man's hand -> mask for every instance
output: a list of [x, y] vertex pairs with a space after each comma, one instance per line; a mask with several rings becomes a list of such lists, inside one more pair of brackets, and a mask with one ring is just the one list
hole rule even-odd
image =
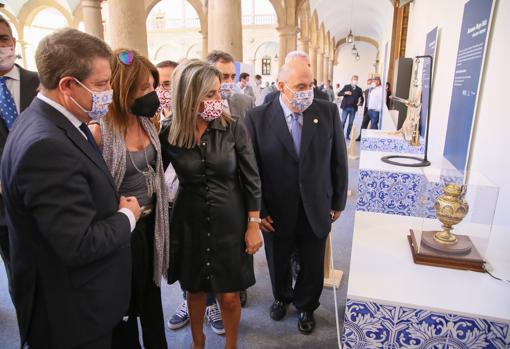
[[272, 217], [268, 216], [264, 218], [263, 217], [260, 227], [263, 232], [274, 232], [275, 230], [272, 225], [273, 223]]
[[141, 209], [137, 200], [136, 197], [127, 197], [121, 196], [119, 204], [119, 209], [126, 208], [130, 210], [133, 214], [135, 218], [137, 222], [140, 218], [141, 213]]
[[347, 91], [343, 94], [348, 95], [350, 95], [348, 96], [352, 95], [352, 92], [351, 91]]
[[331, 221], [334, 222], [339, 218], [342, 212], [343, 211], [334, 211], [333, 209], [330, 213]]

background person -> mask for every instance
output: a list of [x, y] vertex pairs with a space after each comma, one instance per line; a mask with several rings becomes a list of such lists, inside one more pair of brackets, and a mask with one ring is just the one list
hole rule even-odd
[[349, 120], [346, 135], [346, 139], [350, 140], [350, 136], [353, 123], [355, 117], [359, 106], [363, 104], [364, 100], [363, 93], [361, 89], [358, 85], [358, 75], [353, 75], [351, 80], [351, 84], [346, 84], [342, 89], [337, 95], [343, 97], [341, 104], [342, 114], [341, 118], [342, 120], [342, 130], [344, 130], [347, 118], [348, 116]]
[[381, 85], [381, 81], [379, 77], [376, 77], [372, 79], [371, 85], [372, 89], [369, 94], [368, 111], [369, 120], [370, 118], [371, 129], [379, 129], [379, 122], [383, 104], [383, 89]]
[[169, 275], [170, 280], [177, 279], [186, 291], [192, 330], [193, 348], [204, 348], [203, 322], [206, 305], [206, 293], [214, 293], [218, 298], [225, 326], [227, 349], [237, 348], [237, 339], [241, 309], [238, 292], [247, 288], [255, 283], [252, 255], [263, 245], [259, 228], [260, 182], [251, 144], [243, 124], [225, 114], [220, 94], [221, 72], [211, 65], [197, 60], [176, 68], [173, 79], [175, 105], [171, 124], [163, 129], [160, 135], [165, 164], [171, 162], [179, 178], [179, 188], [172, 212], [171, 231], [179, 235], [179, 261], [175, 275]]
[[[15, 50], [16, 46], [16, 40], [13, 36], [12, 29], [7, 21], [4, 17], [0, 15], [0, 101], [4, 102], [0, 104], [0, 159], [10, 131], [18, 115], [28, 107], [36, 95], [39, 82], [37, 73], [26, 70], [14, 63], [16, 58]], [[0, 255], [4, 262], [9, 286], [9, 291], [12, 297], [12, 290], [9, 243], [5, 210], [3, 202], [1, 186], [0, 187]]]
[[131, 236], [131, 251], [133, 263], [132, 284], [132, 293], [127, 321], [123, 321], [113, 330], [113, 348], [140, 348], [137, 316], [140, 320], [144, 347], [149, 348], [167, 348], [161, 299], [160, 283], [162, 275], [166, 275], [169, 264], [169, 241], [168, 202], [158, 133], [150, 119], [157, 111], [160, 105], [155, 89], [160, 84], [156, 67], [145, 58], [132, 50], [119, 49], [114, 52], [112, 62], [112, 75], [113, 101], [105, 118], [98, 124], [92, 124], [90, 127], [116, 185], [121, 195], [135, 196], [142, 207], [142, 214]]

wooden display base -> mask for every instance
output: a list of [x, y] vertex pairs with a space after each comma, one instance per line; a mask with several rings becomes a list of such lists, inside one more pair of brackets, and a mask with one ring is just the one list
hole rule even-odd
[[[428, 246], [421, 241], [421, 244], [418, 244], [418, 238], [416, 233], [410, 228], [410, 235], [408, 235], [408, 239], [414, 262], [418, 264], [464, 270], [469, 270], [479, 272], [485, 272], [483, 259], [474, 246], [473, 245], [469, 253], [461, 255], [454, 253], [441, 252]], [[464, 235], [457, 235], [458, 238], [468, 241], [472, 244], [470, 238]], [[434, 231], [425, 231], [421, 234], [426, 235], [434, 234]]]
[[324, 259], [324, 287], [333, 288], [339, 288], [342, 279], [343, 273], [341, 270], [335, 270], [331, 264], [331, 255], [330, 257], [331, 250], [330, 246], [331, 244], [329, 235], [326, 242], [326, 247]]

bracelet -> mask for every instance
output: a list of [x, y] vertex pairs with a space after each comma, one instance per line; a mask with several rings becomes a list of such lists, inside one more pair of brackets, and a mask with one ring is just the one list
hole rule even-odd
[[258, 223], [256, 224], [261, 224], [262, 220], [260, 218], [256, 217], [248, 217], [248, 223], [253, 222]]

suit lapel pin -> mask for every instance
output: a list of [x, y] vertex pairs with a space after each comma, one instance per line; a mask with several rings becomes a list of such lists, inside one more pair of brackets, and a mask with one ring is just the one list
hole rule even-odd
[[319, 122], [317, 118], [314, 118], [313, 121], [314, 124], [318, 124], [318, 122]]

